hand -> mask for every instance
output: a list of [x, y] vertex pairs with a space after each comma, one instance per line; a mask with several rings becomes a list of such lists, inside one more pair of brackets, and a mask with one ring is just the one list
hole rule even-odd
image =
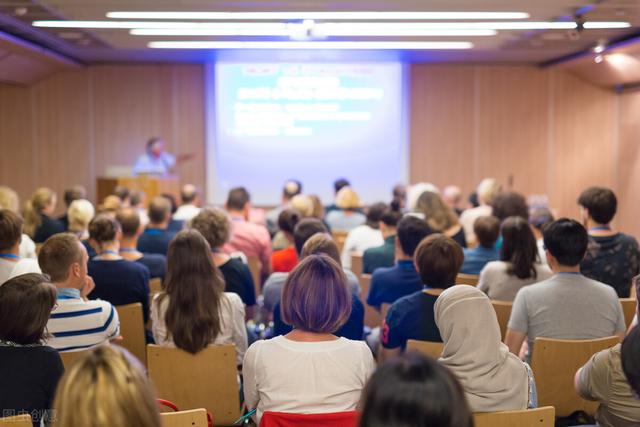
[[81, 298], [86, 299], [90, 293], [94, 290], [95, 286], [95, 284], [91, 276], [86, 276], [85, 284], [81, 290]]

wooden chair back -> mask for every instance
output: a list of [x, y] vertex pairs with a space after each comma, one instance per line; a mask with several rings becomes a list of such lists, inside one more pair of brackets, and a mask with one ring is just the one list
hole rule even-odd
[[149, 377], [155, 385], [159, 398], [169, 400], [184, 410], [204, 408], [212, 414], [215, 425], [231, 425], [240, 416], [240, 409], [239, 390], [235, 347], [231, 345], [217, 346], [210, 346], [194, 355], [173, 347], [162, 347], [154, 345], [147, 345], [147, 356]]
[[604, 338], [588, 340], [565, 340], [542, 338], [536, 338], [532, 358], [532, 367], [536, 381], [539, 406], [555, 406], [556, 415], [561, 417], [569, 415], [575, 411], [582, 410], [589, 414], [593, 415], [597, 409], [598, 403], [584, 400], [579, 397], [574, 388], [574, 375], [595, 353], [613, 346], [619, 343], [619, 338], [614, 336]]
[[93, 350], [91, 349], [85, 349], [85, 350], [66, 352], [59, 352], [65, 371], [68, 371], [76, 362], [87, 354]]
[[149, 290], [150, 294], [154, 295], [161, 292], [162, 290], [162, 279], [158, 277], [156, 278], [151, 278], [149, 281]]
[[360, 297], [362, 302], [365, 309], [364, 323], [366, 327], [373, 328], [380, 326], [383, 318], [380, 312], [375, 308], [367, 304], [366, 301], [369, 292], [371, 281], [371, 275], [367, 274], [363, 274], [360, 276]]
[[417, 351], [425, 355], [437, 360], [442, 354], [444, 347], [444, 343], [437, 342], [414, 340], [411, 339], [407, 341], [406, 351]]
[[33, 427], [32, 419], [31, 415], [27, 414], [22, 414], [22, 415], [0, 418], [0, 427]]
[[123, 341], [119, 344], [140, 360], [141, 363], [146, 366], [146, 351], [145, 328], [141, 303], [133, 303], [131, 304], [116, 306], [120, 322], [120, 331]]
[[201, 407], [200, 409], [188, 410], [176, 412], [171, 412], [161, 413], [160, 416], [163, 427], [208, 427], [207, 410]]
[[460, 285], [464, 285], [477, 286], [479, 279], [479, 275], [475, 275], [459, 273], [457, 276], [456, 280], [456, 284]]
[[338, 247], [339, 253], [342, 253], [344, 246], [348, 233], [347, 231], [333, 231], [332, 234], [333, 239]]
[[355, 277], [360, 277], [363, 273], [363, 254], [361, 253], [352, 253], [351, 256], [351, 271], [357, 276]]
[[256, 298], [260, 295], [262, 287], [261, 273], [262, 269], [262, 264], [260, 260], [256, 257], [247, 257], [247, 264], [254, 282], [254, 286]]
[[631, 325], [633, 318], [636, 313], [637, 305], [637, 300], [634, 298], [620, 298], [620, 303], [621, 303], [625, 319], [625, 323], [627, 328]]
[[548, 406], [534, 409], [488, 413], [478, 413], [474, 414], [474, 421], [475, 427], [554, 427], [555, 421], [555, 408]]
[[503, 341], [506, 335], [507, 326], [509, 321], [512, 309], [513, 303], [504, 301], [491, 301], [492, 305], [496, 313], [498, 323], [500, 327], [501, 335]]

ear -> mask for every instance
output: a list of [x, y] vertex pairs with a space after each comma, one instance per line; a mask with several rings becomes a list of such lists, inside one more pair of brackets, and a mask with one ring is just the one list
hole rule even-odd
[[70, 274], [71, 275], [74, 277], [80, 277], [81, 273], [81, 271], [80, 264], [77, 262], [75, 262], [71, 264], [70, 269], [71, 269]]

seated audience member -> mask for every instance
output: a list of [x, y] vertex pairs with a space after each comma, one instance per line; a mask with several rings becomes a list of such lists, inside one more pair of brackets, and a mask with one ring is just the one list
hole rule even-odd
[[363, 252], [363, 274], [372, 274], [377, 268], [390, 267], [394, 266], [395, 256], [395, 244], [398, 224], [402, 217], [400, 210], [400, 205], [396, 202], [392, 202], [391, 209], [386, 211], [382, 216], [379, 225], [383, 240], [383, 245], [367, 249]]
[[165, 198], [161, 196], [153, 199], [149, 207], [148, 213], [149, 217], [149, 224], [145, 229], [143, 233], [138, 240], [137, 249], [143, 253], [158, 254], [167, 255], [168, 247], [171, 240], [174, 236], [175, 232], [167, 229], [171, 218], [171, 206], [169, 201]]
[[460, 221], [463, 227], [465, 234], [465, 238], [468, 246], [473, 247], [478, 243], [474, 232], [475, 221], [480, 217], [492, 215], [492, 209], [491, 204], [494, 197], [502, 190], [500, 185], [494, 178], [485, 178], [479, 185], [476, 191], [478, 206], [466, 210], [461, 214]]
[[407, 213], [415, 213], [418, 209], [418, 200], [421, 195], [425, 192], [439, 193], [439, 189], [434, 184], [426, 182], [422, 182], [411, 185], [408, 189], [407, 192]]
[[255, 290], [255, 285], [250, 271], [247, 265], [239, 258], [231, 257], [220, 249], [228, 241], [230, 233], [230, 223], [226, 213], [218, 209], [203, 209], [198, 215], [191, 220], [189, 227], [200, 232], [208, 242], [211, 248], [211, 257], [214, 264], [222, 273], [224, 277], [225, 287], [225, 292], [231, 292], [239, 295], [242, 300], [247, 307], [247, 313], [252, 315], [253, 307], [256, 303]]
[[272, 252], [271, 239], [268, 230], [264, 226], [253, 223], [249, 221], [249, 215], [251, 208], [250, 196], [246, 189], [242, 187], [238, 187], [230, 190], [225, 207], [229, 215], [231, 226], [231, 231], [230, 238], [223, 248], [225, 252], [230, 254], [234, 252], [241, 252], [249, 258], [251, 257], [256, 258], [260, 261], [262, 274], [265, 275], [269, 272], [271, 252]]
[[[313, 200], [307, 195], [298, 194], [291, 199], [290, 204], [290, 208], [298, 212], [300, 219], [304, 218], [313, 217], [314, 205]], [[272, 244], [273, 249], [277, 251], [291, 247], [291, 243], [288, 239], [283, 230], [279, 230], [273, 237]]]
[[371, 352], [364, 342], [338, 338], [334, 333], [342, 327], [349, 317], [352, 305], [352, 299], [343, 270], [338, 263], [325, 254], [306, 256], [289, 275], [282, 291], [282, 320], [295, 328], [286, 335], [256, 342], [249, 347], [245, 356], [243, 370], [245, 403], [248, 407], [257, 408], [257, 424], [265, 411], [313, 414], [352, 411], [356, 409], [362, 389], [375, 366]]
[[25, 233], [29, 235], [36, 243], [43, 243], [49, 236], [66, 231], [64, 225], [58, 220], [52, 217], [56, 207], [57, 199], [56, 195], [52, 190], [43, 187], [36, 190], [31, 199], [27, 201], [23, 212]]
[[0, 209], [0, 285], [11, 278], [26, 273], [40, 273], [40, 269], [36, 260], [29, 258], [21, 258], [19, 254], [20, 243], [22, 232], [23, 221], [17, 214], [7, 209]]
[[380, 307], [383, 303], [391, 304], [400, 298], [421, 291], [423, 287], [423, 282], [416, 270], [414, 262], [414, 254], [417, 247], [424, 238], [433, 233], [424, 220], [411, 216], [406, 216], [399, 222], [395, 242], [395, 256], [396, 264], [392, 267], [378, 269], [372, 274], [370, 289], [367, 298], [367, 304], [374, 307]]
[[366, 222], [366, 216], [361, 213], [362, 204], [358, 195], [351, 187], [344, 187], [336, 194], [336, 205], [339, 209], [328, 211], [325, 220], [329, 225], [332, 231], [347, 232]]
[[128, 187], [127, 187], [123, 185], [117, 185], [112, 193], [119, 198], [121, 202], [121, 208], [127, 208], [131, 206], [131, 192]]
[[82, 241], [87, 240], [89, 236], [88, 231], [88, 225], [95, 215], [95, 210], [92, 203], [85, 199], [76, 199], [70, 203], [67, 213], [67, 219], [68, 223], [67, 227], [68, 231], [74, 234]]
[[457, 186], [453, 185], [447, 185], [443, 190], [442, 197], [445, 203], [455, 212], [458, 217], [462, 214], [463, 210], [460, 206], [462, 199], [462, 193], [461, 189]]
[[437, 362], [416, 352], [412, 352], [385, 363], [374, 372], [364, 389], [360, 405], [361, 416], [358, 427], [407, 427], [411, 426], [448, 427], [474, 427], [473, 415], [466, 400], [462, 387], [453, 374]]
[[[19, 215], [19, 201], [17, 193], [9, 187], [4, 186], [0, 186], [0, 209], [7, 209]], [[21, 258], [26, 258], [37, 259], [36, 246], [32, 239], [28, 235], [23, 232], [20, 243], [19, 254]]]
[[47, 426], [55, 417], [51, 410], [57, 384], [64, 371], [61, 359], [57, 351], [43, 343], [46, 332], [46, 327], [49, 316], [56, 302], [56, 291], [54, 286], [49, 283], [45, 275], [30, 273], [13, 278], [0, 286], [0, 376], [3, 380], [0, 384], [0, 405], [2, 416], [17, 415], [24, 412], [31, 414], [34, 427], [40, 427], [43, 420]]
[[435, 232], [441, 233], [452, 238], [455, 241], [463, 248], [467, 247], [463, 228], [459, 222], [458, 218], [453, 210], [449, 208], [437, 193], [429, 191], [425, 191], [418, 198], [416, 207], [416, 211], [423, 214], [424, 218], [431, 229]]
[[212, 344], [222, 345], [227, 344], [235, 345], [237, 357], [237, 364], [241, 365], [247, 346], [247, 336], [244, 305], [238, 294], [224, 292], [224, 279], [211, 260], [211, 248], [203, 236], [195, 230], [185, 230], [178, 233], [170, 245], [168, 259], [168, 269], [163, 291], [154, 297], [152, 308], [153, 337], [158, 345], [173, 345], [189, 353], [195, 354]]
[[501, 331], [494, 310], [488, 297], [476, 288], [466, 285], [457, 285], [442, 292], [435, 304], [435, 320], [444, 343], [443, 352], [439, 362], [457, 376], [464, 388], [467, 400], [473, 412], [491, 412], [519, 410], [537, 407], [534, 377], [531, 369], [516, 356], [510, 353], [508, 347], [502, 343]]
[[538, 249], [538, 253], [542, 263], [546, 265], [546, 256], [544, 247], [543, 234], [542, 234], [544, 227], [554, 221], [555, 219], [552, 212], [546, 207], [538, 207], [531, 210], [529, 217], [529, 222], [536, 240]]
[[584, 191], [578, 199], [578, 203], [581, 207], [581, 213], [583, 224], [587, 229], [589, 234], [589, 245], [585, 256], [581, 263], [581, 270], [585, 276], [613, 287], [621, 298], [629, 297], [632, 278], [640, 273], [640, 251], [636, 239], [632, 236], [612, 230], [610, 223], [613, 219], [617, 210], [617, 200], [615, 194], [609, 188], [591, 187]]
[[90, 240], [98, 255], [88, 262], [88, 272], [95, 282], [95, 288], [90, 295], [90, 299], [101, 299], [107, 301], [116, 306], [139, 302], [142, 304], [144, 321], [146, 323], [149, 316], [149, 282], [150, 276], [149, 269], [141, 264], [125, 260], [119, 254], [119, 243], [121, 236], [120, 225], [116, 220], [104, 215], [99, 215], [91, 221], [89, 228]]
[[92, 278], [87, 275], [88, 256], [85, 248], [74, 234], [68, 233], [62, 233], [51, 237], [44, 243], [39, 253], [38, 260], [44, 274], [47, 274], [57, 289], [57, 303], [47, 324], [47, 331], [50, 336], [47, 340], [47, 344], [60, 352], [81, 350], [99, 345], [117, 337], [119, 333], [119, 323], [118, 314], [114, 307], [107, 301], [95, 300], [88, 300], [87, 297], [95, 286]]
[[467, 209], [471, 209], [480, 206], [478, 199], [478, 195], [476, 190], [470, 194], [469, 195], [467, 201], [468, 202]]
[[366, 214], [366, 220], [365, 224], [356, 227], [350, 231], [347, 236], [343, 247], [341, 256], [342, 264], [345, 268], [351, 268], [351, 256], [354, 254], [361, 254], [367, 249], [382, 245], [384, 241], [380, 227], [380, 221], [383, 214], [388, 210], [388, 206], [383, 203], [375, 203], [368, 208]]
[[278, 218], [278, 226], [279, 232], [283, 234], [288, 244], [284, 249], [274, 251], [271, 256], [271, 272], [289, 272], [294, 268], [298, 261], [294, 243], [294, 239], [293, 232], [296, 225], [302, 217], [300, 213], [296, 210], [291, 208], [280, 210], [280, 214]]
[[[334, 194], [334, 195], [337, 199], [337, 195], [342, 188], [348, 187], [352, 184], [346, 179], [344, 178], [340, 178], [333, 182]], [[330, 213], [332, 211], [336, 210], [340, 210], [340, 209], [337, 205], [337, 204], [335, 200], [334, 201], [331, 205], [326, 206], [324, 209], [326, 214]]]
[[199, 193], [196, 187], [192, 184], [187, 184], [182, 187], [180, 195], [181, 200], [181, 204], [173, 215], [173, 220], [185, 223], [189, 221], [200, 212], [200, 206], [201, 202]]
[[510, 217], [520, 217], [527, 221], [529, 220], [529, 208], [526, 199], [520, 193], [508, 191], [504, 191], [495, 195], [492, 201], [492, 215], [499, 219], [501, 222]]
[[140, 216], [140, 220], [143, 227], [147, 226], [149, 222], [149, 218], [147, 210], [145, 207], [145, 193], [138, 191], [132, 191], [129, 198], [130, 206], [133, 209], [137, 210]]
[[119, 249], [119, 255], [124, 259], [128, 261], [134, 261], [145, 266], [149, 269], [150, 277], [164, 279], [166, 272], [166, 257], [162, 254], [138, 252], [137, 245], [139, 238], [143, 232], [143, 229], [138, 212], [132, 208], [124, 208], [119, 211], [116, 216], [116, 220], [119, 224], [121, 229], [121, 233]]
[[66, 208], [65, 214], [58, 219], [63, 224], [65, 231], [72, 231], [69, 227], [68, 211], [73, 201], [87, 198], [86, 190], [83, 186], [77, 185], [73, 187], [64, 191], [63, 198]]
[[636, 325], [629, 333], [622, 343], [620, 353], [622, 369], [628, 382], [636, 397], [640, 396], [640, 359], [638, 356], [640, 353], [640, 327]]
[[381, 340], [383, 347], [381, 354], [382, 360], [387, 360], [397, 355], [406, 348], [407, 340], [412, 339], [425, 341], [442, 342], [441, 336], [434, 319], [434, 307], [439, 295], [442, 291], [455, 285], [455, 280], [463, 261], [463, 252], [459, 245], [449, 237], [439, 234], [434, 234], [422, 240], [415, 251], [414, 262], [424, 286], [423, 290], [417, 292], [399, 299], [392, 304], [383, 323]]
[[[280, 301], [281, 292], [289, 273], [279, 272], [271, 274], [265, 282], [262, 291], [264, 308], [269, 312], [273, 312], [276, 304]], [[327, 229], [322, 222], [316, 219], [307, 218], [301, 220], [296, 226], [294, 230], [294, 241], [297, 254], [301, 254], [303, 247], [307, 240], [317, 233], [327, 233]], [[360, 287], [358, 279], [350, 270], [343, 269], [347, 279], [349, 287], [353, 291], [354, 296], [358, 296], [360, 292]]]
[[283, 210], [289, 208], [291, 199], [302, 192], [302, 184], [296, 180], [287, 180], [283, 186], [281, 202], [281, 205], [267, 212], [266, 216], [268, 232], [273, 236], [279, 231], [278, 221], [280, 214]]
[[460, 273], [475, 275], [479, 275], [487, 263], [498, 260], [500, 252], [496, 245], [498, 239], [500, 234], [500, 221], [494, 216], [484, 216], [477, 219], [474, 225], [474, 235], [476, 236], [478, 244], [475, 248], [464, 248], [464, 262]]
[[102, 203], [98, 207], [98, 214], [108, 216], [114, 219], [116, 214], [122, 207], [122, 200], [116, 195], [110, 195], [105, 197]]
[[513, 301], [519, 290], [525, 286], [548, 279], [552, 275], [551, 271], [546, 265], [541, 263], [535, 238], [527, 221], [520, 217], [515, 216], [506, 218], [502, 224], [501, 233], [503, 242], [500, 251], [500, 260], [487, 263], [480, 273], [478, 288], [489, 296], [491, 300], [508, 301]]
[[56, 420], [53, 427], [109, 427], [116, 426], [161, 427], [161, 422], [153, 386], [147, 376], [141, 363], [125, 350], [116, 346], [102, 346], [93, 350], [87, 355], [81, 357], [61, 379], [54, 402]]
[[[339, 251], [335, 243], [330, 235], [326, 233], [317, 233], [307, 240], [302, 249], [301, 258], [304, 258], [310, 255], [324, 254], [330, 257], [340, 265]], [[352, 298], [352, 309], [348, 319], [342, 327], [334, 333], [336, 336], [343, 337], [354, 340], [361, 340], [363, 336], [364, 320], [364, 307], [361, 301], [357, 298]], [[292, 326], [284, 323], [281, 318], [280, 302], [274, 307], [274, 335], [284, 335], [292, 331]]]
[[406, 185], [402, 184], [398, 184], [393, 187], [392, 192], [392, 200], [391, 204], [397, 204], [399, 212], [405, 212], [407, 207], [407, 189]]
[[621, 305], [613, 288], [588, 278], [580, 274], [580, 263], [587, 249], [588, 235], [584, 227], [574, 220], [564, 218], [553, 222], [544, 228], [544, 241], [548, 263], [554, 275], [548, 280], [522, 288], [516, 296], [508, 325], [505, 341], [512, 353], [518, 355], [526, 336], [528, 341], [530, 355], [534, 350], [533, 345], [536, 337], [579, 340], [601, 338], [616, 335], [623, 337], [625, 332], [625, 321]]
[[182, 230], [184, 227], [185, 222], [181, 220], [178, 220], [172, 217], [177, 212], [178, 206], [175, 197], [171, 194], [164, 193], [160, 196], [164, 198], [169, 202], [170, 206], [170, 211], [169, 222], [167, 226], [167, 230], [176, 233]]

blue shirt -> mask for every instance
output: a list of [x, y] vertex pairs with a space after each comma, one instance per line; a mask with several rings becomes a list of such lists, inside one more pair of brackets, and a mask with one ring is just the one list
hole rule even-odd
[[422, 290], [423, 286], [420, 277], [415, 268], [412, 260], [399, 260], [394, 267], [376, 269], [373, 274], [369, 291], [367, 298], [367, 304], [371, 306], [379, 306], [385, 303], [390, 304], [403, 297]]
[[146, 152], [137, 159], [133, 169], [133, 174], [144, 174], [163, 175], [167, 175], [175, 165], [176, 161], [175, 156], [163, 151], [158, 157]]
[[162, 229], [148, 227], [140, 237], [137, 244], [138, 251], [147, 254], [160, 254], [166, 256], [168, 251], [169, 244], [175, 234], [174, 232]]
[[463, 249], [464, 253], [464, 262], [460, 271], [460, 272], [464, 274], [479, 275], [480, 273], [487, 263], [499, 260], [499, 249], [496, 247], [488, 248], [481, 246], [477, 246], [476, 248], [470, 249]]
[[166, 256], [159, 254], [150, 254], [146, 253], [148, 254], [143, 254], [143, 256], [135, 261], [141, 264], [146, 266], [149, 270], [151, 278], [159, 278], [164, 281], [165, 276], [166, 272]]

